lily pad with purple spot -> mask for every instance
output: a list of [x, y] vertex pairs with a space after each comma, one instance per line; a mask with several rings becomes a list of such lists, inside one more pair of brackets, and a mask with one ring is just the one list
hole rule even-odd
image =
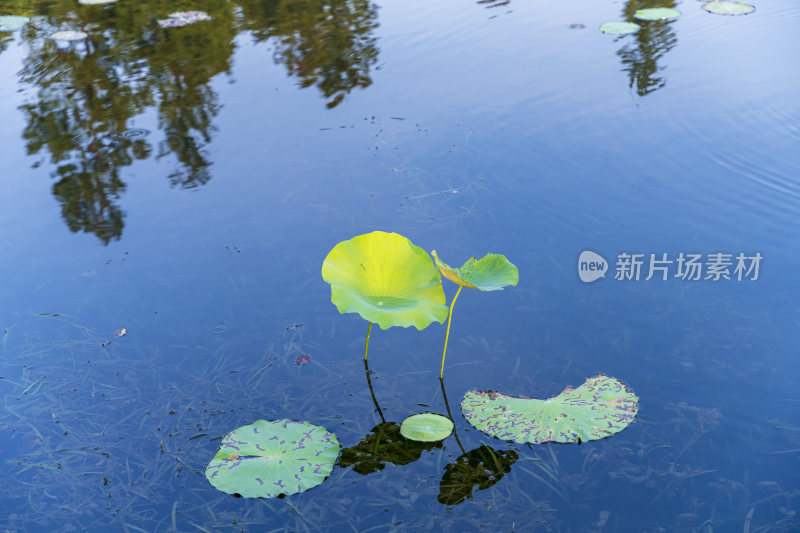
[[492, 391], [483, 392], [474, 389], [466, 393], [461, 403], [462, 413], [474, 427], [496, 438], [521, 443], [535, 443], [551, 442], [567, 443], [582, 442], [604, 438], [622, 430], [633, 421], [638, 411], [638, 398], [626, 383], [612, 377], [598, 373], [576, 389], [568, 387], [555, 397], [545, 400], [511, 396]]
[[205, 474], [210, 483], [223, 492], [244, 497], [267, 498], [298, 493], [319, 485], [330, 475], [341, 448], [336, 436], [322, 427], [305, 422], [285, 420], [272, 421], [259, 420], [251, 424], [237, 428], [224, 438], [216, 455], [206, 467]]

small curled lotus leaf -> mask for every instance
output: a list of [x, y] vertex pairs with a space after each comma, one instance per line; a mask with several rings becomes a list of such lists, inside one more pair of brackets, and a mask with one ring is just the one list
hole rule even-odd
[[616, 21], [614, 22], [608, 22], [601, 24], [600, 31], [607, 34], [618, 35], [624, 35], [637, 32], [640, 28], [640, 27], [637, 23]]
[[224, 492], [251, 498], [267, 498], [303, 492], [320, 484], [330, 475], [341, 448], [336, 436], [322, 427], [308, 423], [282, 419], [274, 421], [261, 420], [235, 429], [224, 438], [216, 455], [207, 466], [205, 472], [206, 477], [213, 486]]
[[383, 330], [395, 326], [408, 327], [413, 325], [421, 331], [434, 321], [444, 322], [448, 311], [439, 273], [427, 253], [404, 236], [394, 233], [375, 231], [338, 243], [325, 258], [322, 268], [322, 278], [331, 285], [331, 300], [336, 306], [340, 313], [356, 313], [371, 323], [378, 323]]
[[545, 442], [574, 443], [600, 439], [621, 431], [633, 421], [638, 411], [638, 398], [624, 382], [609, 376], [598, 374], [576, 389], [569, 387], [553, 398], [542, 400], [511, 396], [492, 391], [485, 392], [474, 390], [467, 392], [461, 403], [462, 413], [474, 427], [496, 438], [519, 443], [531, 443], [536, 444]]
[[676, 19], [681, 15], [680, 11], [670, 8], [647, 8], [634, 11], [634, 18], [646, 21], [659, 21]]
[[443, 276], [457, 284], [465, 287], [474, 288], [484, 291], [502, 290], [506, 286], [517, 285], [519, 276], [517, 267], [503, 255], [489, 253], [479, 260], [472, 257], [459, 268], [453, 268], [439, 259], [434, 249], [432, 253], [437, 267]]
[[440, 441], [446, 438], [453, 432], [454, 426], [452, 421], [448, 418], [441, 415], [426, 413], [413, 415], [405, 419], [401, 425], [401, 435], [407, 439], [424, 442], [431, 442]]
[[8, 15], [4, 16], [0, 16], [0, 32], [8, 32], [18, 30], [31, 20], [26, 16]]
[[708, 12], [721, 15], [728, 15], [732, 16], [749, 14], [755, 11], [755, 7], [745, 3], [726, 0], [713, 0], [702, 5], [703, 9]]

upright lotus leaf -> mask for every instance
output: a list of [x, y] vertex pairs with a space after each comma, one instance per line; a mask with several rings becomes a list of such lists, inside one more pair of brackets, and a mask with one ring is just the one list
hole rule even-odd
[[506, 473], [510, 472], [511, 466], [519, 457], [513, 450], [499, 451], [483, 444], [478, 448], [470, 451], [458, 457], [456, 461], [447, 465], [441, 480], [438, 501], [445, 505], [457, 505], [467, 498], [471, 498], [475, 487], [481, 490], [491, 487], [499, 481]]
[[459, 285], [458, 289], [450, 305], [444, 346], [440, 370], [440, 379], [443, 379], [443, 373], [453, 309], [460, 292], [463, 287], [475, 288], [484, 291], [502, 290], [505, 286], [518, 284], [518, 268], [503, 255], [490, 253], [477, 261], [473, 256], [459, 268], [453, 268], [439, 259], [434, 249], [432, 253], [436, 265], [440, 272], [448, 279]]
[[552, 441], [562, 443], [582, 442], [604, 438], [622, 430], [632, 422], [638, 410], [638, 399], [631, 389], [622, 381], [599, 373], [576, 389], [567, 386], [558, 396], [545, 400], [510, 396], [492, 391], [485, 392], [474, 390], [467, 392], [461, 403], [462, 413], [474, 427], [494, 437], [519, 443], [540, 443]]
[[251, 424], [237, 428], [223, 439], [220, 449], [204, 471], [210, 483], [223, 492], [249, 497], [259, 497], [266, 498], [302, 492], [322, 483], [330, 474], [341, 448], [336, 436], [322, 427], [305, 422], [286, 420], [269, 421], [259, 420]]
[[369, 434], [356, 445], [352, 447], [343, 449], [337, 465], [344, 467], [352, 466], [354, 471], [362, 475], [366, 475], [385, 468], [386, 463], [402, 466], [418, 460], [424, 451], [442, 447], [442, 442], [423, 442], [410, 440], [401, 435], [401, 426], [392, 422], [384, 422], [374, 427]]
[[426, 442], [439, 441], [443, 440], [452, 434], [454, 427], [453, 422], [448, 418], [440, 415], [428, 413], [413, 415], [405, 419], [401, 426], [401, 434], [405, 437], [412, 440]]
[[726, 0], [713, 0], [713, 1], [705, 3], [701, 6], [705, 11], [716, 14], [733, 16], [740, 15], [746, 15], [755, 11], [755, 7], [751, 5], [741, 2]]
[[425, 328], [434, 321], [443, 323], [447, 315], [446, 302], [439, 274], [427, 253], [405, 237], [394, 233], [376, 231], [338, 243], [325, 258], [322, 268], [323, 279], [331, 285], [331, 299], [341, 313], [357, 313], [370, 323], [378, 323], [383, 330], [395, 326]]
[[434, 249], [432, 253], [437, 267], [443, 276], [461, 286], [487, 291], [502, 290], [505, 286], [518, 284], [518, 268], [503, 255], [489, 253], [479, 260], [472, 257], [459, 268], [454, 269], [439, 259]]

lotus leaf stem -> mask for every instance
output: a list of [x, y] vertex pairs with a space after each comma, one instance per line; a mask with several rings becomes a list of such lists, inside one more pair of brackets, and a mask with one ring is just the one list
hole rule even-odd
[[449, 310], [445, 341], [444, 346], [443, 354], [441, 363], [440, 376], [440, 380], [443, 379], [443, 375], [444, 365], [448, 342], [449, 336], [450, 327], [452, 316], [453, 308], [463, 286], [459, 285], [459, 287], [451, 303]]
[[364, 354], [364, 359], [365, 363], [367, 361], [367, 357], [369, 342], [370, 338], [371, 330], [373, 324], [371, 321], [369, 324], [368, 331], [366, 337], [365, 349]]

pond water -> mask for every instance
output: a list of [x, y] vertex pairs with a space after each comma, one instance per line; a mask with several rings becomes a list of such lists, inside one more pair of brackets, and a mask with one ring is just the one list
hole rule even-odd
[[[0, 531], [311, 531], [800, 532], [800, 302], [800, 133], [799, 4], [792, 0], [753, 0], [757, 11], [745, 16], [715, 16], [694, 0], [562, 1], [457, 0], [374, 3], [367, 0], [203, 0], [194, 2], [132, 1], [86, 7], [72, 0], [11, 1], [0, 4], [0, 14], [30, 17], [21, 29], [0, 33], [0, 141], [2, 145], [0, 371]], [[335, 243], [376, 230], [399, 232], [453, 265], [488, 252], [503, 253], [519, 267], [519, 285], [494, 292], [463, 291], [455, 308], [442, 393], [438, 373], [445, 326], [371, 331], [369, 388], [362, 359], [367, 323], [355, 314], [339, 315], [319, 269]], [[635, 423], [610, 438], [578, 444], [519, 445], [484, 436], [460, 414], [460, 400], [471, 387], [545, 399], [600, 372], [625, 380], [640, 398]], [[282, 499], [236, 499], [211, 487], [203, 473], [225, 434], [254, 420], [288, 418], [325, 426], [348, 450], [323, 485]], [[355, 445], [396, 437], [396, 424], [415, 412], [446, 413], [450, 407], [459, 439], [352, 458]], [[602, 34], [600, 23], [632, 20], [635, 9], [674, 6], [682, 15], [670, 22], [641, 22], [639, 33], [623, 36]], [[588, 249], [608, 260], [606, 278], [584, 283], [578, 275], [578, 256]], [[165, 29], [157, 23], [178, 9], [204, 10], [212, 19]], [[698, 281], [675, 276], [680, 254], [701, 254], [703, 273]], [[640, 279], [614, 279], [623, 254], [644, 254]], [[713, 254], [732, 254], [728, 278], [706, 278]], [[651, 257], [667, 253], [669, 271], [646, 279]], [[758, 274], [735, 270], [737, 255], [761, 258]], [[83, 30], [88, 36], [72, 43], [49, 38], [58, 30]], [[457, 286], [444, 280], [448, 302]]]

